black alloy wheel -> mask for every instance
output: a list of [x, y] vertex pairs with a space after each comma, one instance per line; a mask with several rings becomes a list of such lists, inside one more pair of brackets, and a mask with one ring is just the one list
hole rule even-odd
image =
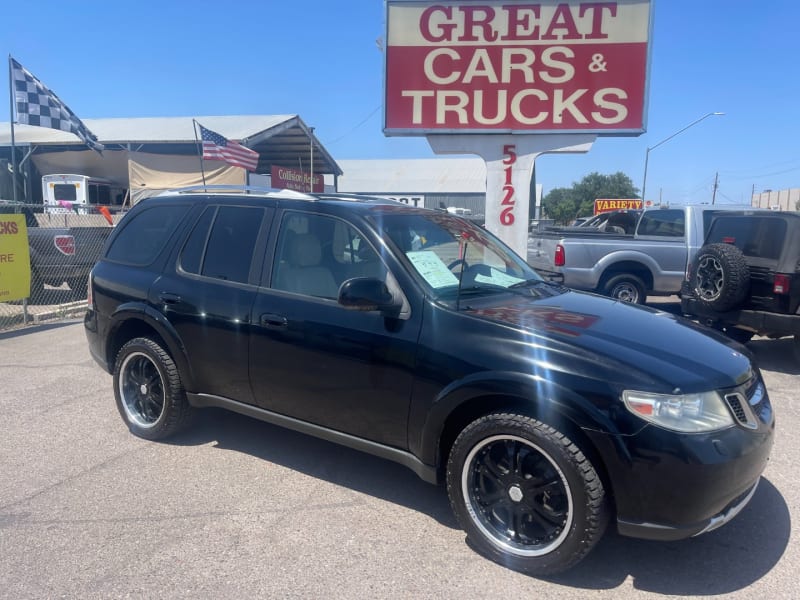
[[476, 548], [496, 562], [527, 573], [541, 575], [559, 572], [577, 563], [601, 537], [607, 521], [604, 490], [597, 472], [580, 450], [568, 437], [545, 424], [523, 415], [498, 413], [479, 418], [462, 431], [451, 450], [447, 472], [447, 484], [453, 510]]
[[568, 483], [560, 469], [540, 448], [521, 438], [510, 436], [493, 436], [474, 447], [467, 459], [468, 467], [462, 474], [462, 492], [468, 499], [468, 506], [474, 519], [485, 535], [493, 537], [500, 545], [522, 555], [533, 556], [544, 554], [561, 543], [568, 532], [572, 519], [572, 503]]
[[175, 433], [186, 425], [193, 411], [188, 403], [175, 363], [167, 352], [156, 342], [148, 338], [136, 338], [126, 343], [119, 352], [114, 369], [114, 389], [118, 411], [132, 433], [140, 437], [151, 440], [162, 439]]

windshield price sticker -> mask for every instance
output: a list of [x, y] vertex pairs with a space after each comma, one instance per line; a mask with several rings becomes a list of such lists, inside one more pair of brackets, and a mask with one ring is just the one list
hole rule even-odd
[[431, 287], [435, 289], [458, 285], [459, 281], [455, 274], [448, 269], [447, 265], [432, 251], [412, 251], [405, 254], [415, 268]]
[[650, 0], [621, 0], [608, 2], [548, 1], [517, 3], [489, 0], [476, 3], [465, 0], [436, 3], [387, 0], [387, 46], [385, 56], [385, 134], [399, 134], [456, 131], [623, 132], [641, 134], [644, 130], [646, 85], [649, 57], [651, 5]]

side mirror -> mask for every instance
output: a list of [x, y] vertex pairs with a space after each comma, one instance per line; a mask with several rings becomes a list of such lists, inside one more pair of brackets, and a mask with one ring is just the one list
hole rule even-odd
[[395, 300], [386, 283], [376, 278], [352, 278], [343, 282], [339, 289], [338, 300], [339, 304], [349, 309], [364, 311], [398, 312], [402, 305]]

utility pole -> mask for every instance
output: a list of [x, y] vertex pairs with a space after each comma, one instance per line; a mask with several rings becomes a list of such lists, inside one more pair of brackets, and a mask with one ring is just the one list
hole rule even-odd
[[715, 180], [713, 188], [712, 199], [712, 205], [716, 204], [715, 203], [715, 200], [716, 194], [718, 187], [718, 171], [715, 175]]

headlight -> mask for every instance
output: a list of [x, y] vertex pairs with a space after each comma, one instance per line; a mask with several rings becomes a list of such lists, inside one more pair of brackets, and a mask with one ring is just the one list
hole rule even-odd
[[628, 410], [647, 421], [670, 430], [691, 433], [719, 430], [733, 425], [734, 421], [721, 396], [715, 391], [701, 393], [680, 395], [669, 395], [629, 390], [625, 390], [621, 395]]

